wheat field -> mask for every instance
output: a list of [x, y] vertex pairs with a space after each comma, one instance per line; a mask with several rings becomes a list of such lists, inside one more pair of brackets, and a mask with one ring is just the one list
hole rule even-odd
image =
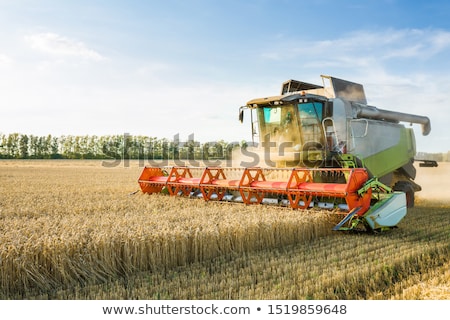
[[[142, 169], [138, 162], [112, 167], [102, 166], [102, 161], [32, 160], [0, 160], [0, 298], [5, 299], [450, 299], [450, 204], [443, 198], [427, 198], [428, 188], [418, 197], [416, 208], [412, 209], [396, 230], [378, 235], [337, 233], [330, 230], [340, 218], [327, 211], [314, 210], [298, 211], [271, 206], [246, 206], [242, 204], [219, 203], [161, 195], [145, 195], [138, 192], [137, 179]], [[438, 169], [426, 168], [433, 171], [430, 180], [448, 173], [449, 167], [442, 164]], [[425, 168], [420, 168], [419, 175], [423, 179], [432, 171], [421, 174]]]

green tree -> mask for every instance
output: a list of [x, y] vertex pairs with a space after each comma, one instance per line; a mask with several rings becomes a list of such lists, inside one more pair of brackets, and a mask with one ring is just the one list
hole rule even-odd
[[29, 139], [28, 135], [22, 134], [20, 137], [20, 158], [25, 159], [29, 158]]
[[20, 147], [19, 134], [17, 133], [11, 133], [13, 134], [9, 134], [8, 137], [6, 144], [7, 154], [8, 158], [19, 158], [20, 156], [20, 150], [19, 145]]

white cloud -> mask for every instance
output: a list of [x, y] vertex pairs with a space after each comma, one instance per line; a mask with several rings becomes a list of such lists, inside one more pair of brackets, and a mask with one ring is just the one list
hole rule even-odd
[[89, 60], [99, 61], [105, 59], [102, 55], [86, 46], [83, 42], [65, 37], [57, 34], [48, 32], [49, 33], [41, 33], [29, 35], [25, 37], [26, 42], [31, 46], [31, 48], [37, 51], [57, 57], [76, 57]]
[[428, 59], [450, 47], [450, 32], [442, 30], [422, 29], [424, 30], [412, 29], [393, 30], [389, 29], [380, 31], [359, 31], [351, 33], [335, 39], [322, 39], [318, 41], [305, 39], [297, 39], [293, 40], [280, 39], [277, 45], [271, 43], [271, 49], [263, 52], [260, 55], [263, 59], [280, 61], [285, 60], [300, 59], [309, 61], [310, 65], [315, 66], [315, 61], [323, 62], [325, 58], [329, 64], [337, 64], [348, 61], [352, 61], [356, 58], [357, 62], [361, 62], [375, 60], [389, 60], [395, 58], [409, 58]]
[[13, 61], [10, 57], [4, 54], [0, 54], [0, 67], [3, 67], [12, 65]]
[[450, 47], [450, 32], [444, 31], [438, 31], [436, 32], [432, 32], [432, 33], [429, 37], [429, 41], [432, 46], [432, 48], [435, 52], [439, 52], [449, 47]]

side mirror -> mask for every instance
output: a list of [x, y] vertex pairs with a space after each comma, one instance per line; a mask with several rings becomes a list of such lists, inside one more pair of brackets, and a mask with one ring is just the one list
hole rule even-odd
[[243, 123], [244, 117], [244, 110], [242, 106], [239, 110], [239, 120], [242, 124]]

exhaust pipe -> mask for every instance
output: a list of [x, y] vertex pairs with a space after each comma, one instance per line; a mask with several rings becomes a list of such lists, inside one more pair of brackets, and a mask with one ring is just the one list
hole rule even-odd
[[422, 134], [425, 136], [429, 134], [431, 130], [431, 125], [429, 117], [397, 112], [387, 110], [379, 109], [375, 107], [356, 103], [352, 103], [353, 110], [357, 118], [366, 118], [378, 120], [382, 120], [399, 122], [400, 121], [412, 123], [421, 124], [422, 128]]

